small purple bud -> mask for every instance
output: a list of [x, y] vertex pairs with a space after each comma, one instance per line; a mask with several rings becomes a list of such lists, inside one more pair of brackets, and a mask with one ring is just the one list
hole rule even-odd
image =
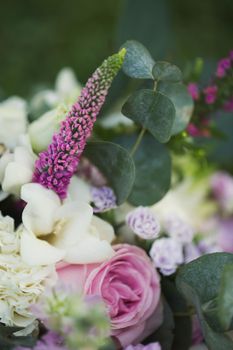
[[155, 239], [158, 235], [160, 231], [160, 224], [158, 220], [154, 214], [153, 214], [149, 208], [140, 206], [127, 214], [126, 218], [126, 222], [128, 226], [132, 229], [132, 231], [136, 234], [141, 238], [146, 239]]

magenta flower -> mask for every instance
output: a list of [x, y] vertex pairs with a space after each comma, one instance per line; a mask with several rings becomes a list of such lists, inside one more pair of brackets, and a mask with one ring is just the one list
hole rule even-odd
[[217, 77], [220, 78], [224, 77], [226, 75], [226, 71], [231, 67], [231, 63], [230, 58], [225, 58], [221, 59], [218, 63], [216, 74]]
[[198, 100], [199, 98], [199, 92], [198, 85], [195, 83], [189, 83], [187, 87], [189, 95], [194, 99], [192, 100]]
[[224, 111], [228, 112], [232, 112], [233, 110], [233, 97], [231, 97], [230, 100], [226, 101], [223, 107]]
[[215, 101], [217, 96], [217, 92], [218, 90], [216, 85], [212, 85], [214, 86], [209, 86], [204, 89], [203, 91], [205, 95], [205, 102], [208, 104], [213, 104]]
[[53, 136], [52, 142], [44, 152], [40, 153], [39, 157], [35, 164], [35, 168], [33, 181], [39, 183], [45, 187], [53, 190], [59, 195], [61, 199], [66, 198], [67, 190], [71, 178], [76, 171], [80, 158], [86, 144], [88, 138], [91, 134], [95, 120], [104, 102], [110, 86], [112, 82], [123, 62], [126, 50], [122, 49], [120, 52], [106, 59], [100, 67], [96, 70], [83, 89], [77, 102], [73, 105], [66, 118], [61, 124], [60, 131]]

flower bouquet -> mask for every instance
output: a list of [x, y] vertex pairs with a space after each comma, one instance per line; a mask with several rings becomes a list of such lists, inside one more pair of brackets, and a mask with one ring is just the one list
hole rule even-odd
[[[232, 55], [220, 61], [211, 83], [203, 87], [197, 86], [201, 70], [199, 61], [183, 75], [178, 67], [166, 61], [155, 61], [143, 45], [135, 41], [127, 41], [118, 53], [107, 58], [82, 87], [70, 69], [63, 69], [57, 77], [54, 90], [41, 90], [27, 102], [18, 97], [12, 97], [0, 103], [0, 211], [0, 349], [69, 350], [84, 349], [169, 350], [201, 349], [228, 350], [233, 348], [232, 332], [233, 298], [232, 290], [233, 264], [233, 179], [229, 173], [219, 170], [209, 160], [208, 142], [211, 137], [221, 138], [222, 134], [212, 116], [223, 111], [232, 111]], [[128, 93], [113, 106], [102, 109], [110, 87], [120, 68], [127, 77]], [[122, 75], [112, 84], [120, 84]]]

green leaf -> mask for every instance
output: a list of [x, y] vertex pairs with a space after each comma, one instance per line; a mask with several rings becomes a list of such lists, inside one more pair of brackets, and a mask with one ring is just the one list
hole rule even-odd
[[110, 185], [114, 190], [117, 197], [117, 203], [120, 204], [126, 200], [130, 193], [134, 182], [135, 176], [135, 169], [133, 160], [127, 150], [120, 146], [116, 144], [110, 142], [98, 141], [93, 142], [89, 142], [85, 149], [84, 155], [94, 164], [100, 169], [107, 178]]
[[142, 89], [133, 93], [126, 102], [122, 108], [122, 113], [129, 118], [138, 123], [148, 130], [159, 142], [164, 143], [168, 141], [171, 135], [174, 120], [175, 116], [175, 109], [173, 104], [169, 98], [162, 94], [153, 91], [148, 89]]
[[218, 300], [219, 313], [220, 319], [223, 325], [226, 329], [229, 329], [232, 323], [233, 317], [233, 264], [225, 266], [225, 267], [222, 274], [220, 285], [220, 290]]
[[180, 132], [186, 128], [189, 122], [192, 115], [194, 103], [191, 97], [188, 93], [185, 85], [181, 83], [177, 83], [159, 82], [157, 88], [157, 90], [167, 96], [173, 103], [175, 107], [176, 112], [172, 130], [172, 136]]
[[162, 290], [165, 297], [168, 303], [172, 310], [174, 318], [175, 323], [174, 332], [174, 336], [172, 350], [187, 350], [191, 346], [192, 334], [192, 327], [191, 318], [189, 315], [189, 310], [186, 301], [182, 295], [178, 290], [174, 282], [168, 278], [163, 278], [161, 282]]
[[178, 82], [182, 80], [182, 73], [178, 67], [168, 62], [162, 61], [157, 61], [154, 66], [152, 72], [154, 79], [157, 80], [172, 82]]
[[[155, 203], [162, 199], [165, 194], [169, 190], [171, 178], [171, 160], [170, 155], [166, 147], [156, 141], [153, 137], [146, 133], [141, 143], [134, 156], [135, 165], [136, 169], [136, 176], [134, 185], [131, 193], [129, 198], [129, 202], [136, 206], [141, 205], [147, 206]], [[131, 144], [132, 146], [132, 139]]]
[[122, 47], [126, 48], [127, 51], [125, 57], [123, 65], [123, 70], [125, 74], [133, 78], [144, 79], [153, 79], [152, 70], [153, 67], [155, 62], [154, 61], [149, 52], [142, 44], [136, 41], [132, 40], [130, 40], [125, 43]]
[[[184, 296], [189, 303], [195, 307], [201, 326], [206, 343], [211, 350], [231, 350], [233, 347], [233, 343], [227, 335], [221, 331], [223, 330], [218, 328], [217, 332], [212, 328], [213, 324], [209, 324], [205, 314], [207, 309], [206, 305], [215, 299], [219, 291], [219, 286], [223, 269], [226, 264], [233, 263], [233, 254], [223, 253], [215, 253], [213, 254], [205, 255], [188, 264], [184, 265], [179, 271], [176, 280], [177, 288]], [[217, 311], [216, 313], [216, 319], [218, 316]], [[217, 324], [213, 325], [216, 327]]]
[[21, 330], [23, 328], [15, 327], [8, 327], [0, 323], [0, 349], [3, 350], [13, 349], [16, 346], [23, 346], [27, 347], [32, 348], [36, 343], [38, 332], [36, 331], [31, 334], [27, 336], [14, 336], [14, 333]]
[[173, 341], [174, 335], [174, 327], [175, 327], [173, 315], [172, 311], [167, 301], [163, 299], [163, 322], [161, 326], [149, 337], [142, 343], [147, 344], [155, 342], [159, 342], [163, 350], [171, 350], [172, 348]]

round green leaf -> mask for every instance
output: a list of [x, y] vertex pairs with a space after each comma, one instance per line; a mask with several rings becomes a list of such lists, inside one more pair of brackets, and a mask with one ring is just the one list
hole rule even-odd
[[178, 67], [168, 62], [162, 61], [157, 61], [154, 66], [152, 72], [154, 79], [157, 80], [172, 82], [178, 82], [182, 80], [182, 73]]
[[135, 176], [135, 169], [133, 160], [127, 150], [120, 146], [116, 144], [110, 142], [98, 141], [93, 142], [89, 142], [85, 149], [84, 155], [94, 164], [101, 170], [108, 180], [109, 184], [114, 190], [117, 197], [117, 203], [122, 204], [126, 200], [130, 193], [134, 182]]
[[173, 104], [170, 99], [166, 96], [160, 93], [147, 89], [142, 89], [133, 93], [126, 102], [122, 108], [122, 113], [129, 118], [138, 123], [148, 130], [159, 142], [164, 143], [168, 141], [171, 135], [174, 120], [175, 116], [175, 109]]
[[220, 319], [225, 329], [229, 329], [232, 324], [233, 318], [233, 264], [231, 264], [224, 267], [223, 273], [221, 278], [220, 289], [218, 300], [219, 313]]
[[181, 83], [176, 83], [160, 82], [158, 85], [157, 90], [167, 96], [173, 103], [175, 107], [175, 118], [172, 129], [172, 136], [180, 132], [186, 128], [189, 122], [192, 115], [194, 105], [191, 97], [188, 93], [185, 85]]
[[153, 79], [152, 70], [153, 67], [155, 62], [154, 61], [149, 52], [142, 44], [136, 41], [132, 40], [125, 42], [125, 44], [121, 47], [123, 47], [127, 50], [126, 53], [123, 65], [123, 70], [125, 74], [133, 78], [144, 79]]
[[166, 147], [159, 143], [148, 134], [144, 136], [142, 143], [141, 143], [134, 156], [135, 165], [136, 169], [136, 176], [134, 185], [131, 193], [129, 198], [129, 202], [136, 206], [140, 205], [144, 205], [146, 206], [151, 205], [159, 201], [166, 193], [169, 190], [171, 178], [171, 160], [170, 155]]
[[[182, 293], [189, 303], [193, 305], [196, 309], [206, 343], [211, 350], [229, 350], [233, 349], [233, 342], [228, 336], [224, 334], [222, 329], [214, 330], [208, 322], [205, 316], [205, 310], [207, 303], [211, 304], [212, 300], [216, 299], [219, 292], [219, 286], [222, 273], [225, 265], [233, 263], [233, 254], [223, 253], [216, 253], [203, 256], [190, 263], [183, 266], [179, 271], [176, 280], [178, 290]], [[216, 318], [218, 317], [217, 308], [216, 310]], [[213, 311], [212, 316], [213, 318]]]

